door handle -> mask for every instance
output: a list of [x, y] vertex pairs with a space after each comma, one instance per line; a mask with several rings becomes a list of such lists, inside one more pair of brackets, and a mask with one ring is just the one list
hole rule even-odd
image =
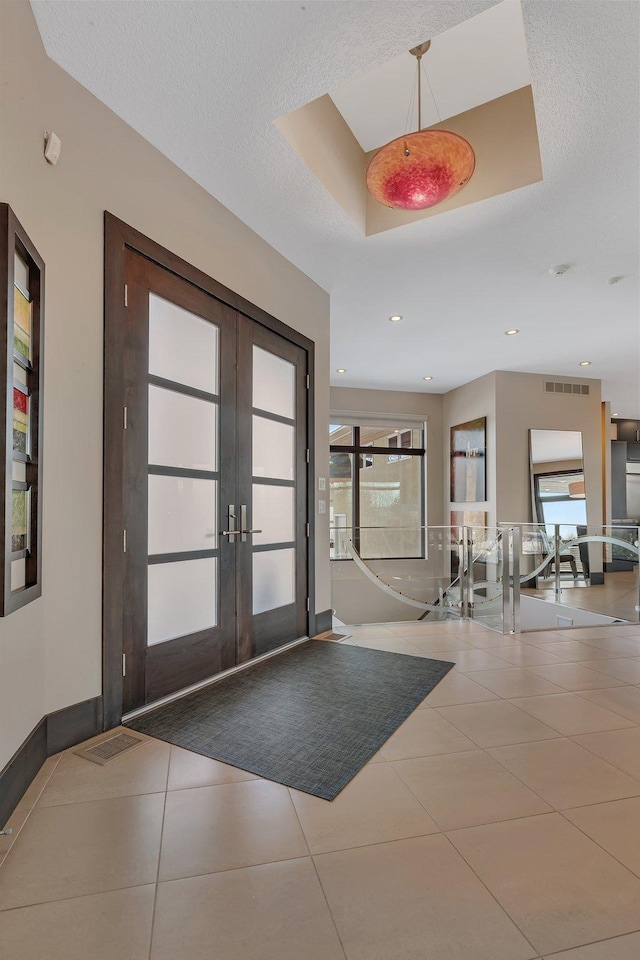
[[246, 542], [246, 536], [256, 533], [261, 533], [262, 529], [247, 529], [247, 508], [244, 503], [241, 507], [241, 526], [240, 533], [242, 542]]
[[221, 535], [229, 537], [229, 543], [235, 543], [236, 539], [240, 532], [236, 527], [236, 522], [235, 505], [229, 503], [228, 510], [228, 518], [227, 523], [228, 529], [222, 531]]

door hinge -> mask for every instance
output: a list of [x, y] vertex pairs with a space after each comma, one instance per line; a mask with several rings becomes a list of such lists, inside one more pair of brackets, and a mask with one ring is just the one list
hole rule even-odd
[[310, 451], [307, 447], [305, 454], [306, 452], [306, 463], [309, 463], [310, 461]]
[[310, 523], [308, 522], [307, 521], [305, 525], [305, 529], [306, 537], [309, 538], [310, 536]]
[[123, 652], [122, 657], [122, 676], [125, 677], [126, 675], [126, 656]]
[[126, 553], [127, 551], [127, 531], [125, 528], [123, 531], [123, 552]]
[[128, 425], [128, 410], [127, 406], [123, 406], [123, 429], [126, 430]]
[[309, 612], [310, 610], [310, 598], [307, 597], [306, 600], [306, 611]]
[[309, 389], [310, 389], [310, 376], [308, 373], [306, 376], [306, 388]]
[[125, 308], [128, 307], [128, 286], [126, 283], [124, 286], [124, 304]]

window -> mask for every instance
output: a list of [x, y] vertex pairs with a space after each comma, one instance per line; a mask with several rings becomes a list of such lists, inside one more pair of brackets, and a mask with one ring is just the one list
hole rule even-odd
[[6, 308], [0, 324], [0, 371], [2, 376], [0, 441], [5, 457], [0, 483], [4, 508], [0, 517], [2, 584], [0, 592], [0, 613], [4, 616], [40, 596], [41, 460], [40, 398], [42, 393], [41, 352], [43, 313], [43, 286], [44, 264], [8, 205], [0, 203], [0, 250], [2, 298]]
[[330, 424], [330, 515], [332, 559], [349, 559], [351, 555], [349, 539], [364, 559], [412, 558], [424, 556], [425, 492], [425, 448], [423, 427], [401, 425], [397, 428], [362, 422], [356, 425]]

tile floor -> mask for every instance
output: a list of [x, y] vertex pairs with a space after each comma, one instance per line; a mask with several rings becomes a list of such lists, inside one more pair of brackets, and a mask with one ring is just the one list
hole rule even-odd
[[456, 661], [456, 666], [331, 804], [155, 740], [103, 768], [66, 752], [48, 760], [9, 822], [15, 835], [0, 840], [0, 950], [3, 960], [307, 960], [636, 960], [640, 957], [640, 626], [540, 633], [507, 639], [471, 623], [352, 626], [350, 644]]

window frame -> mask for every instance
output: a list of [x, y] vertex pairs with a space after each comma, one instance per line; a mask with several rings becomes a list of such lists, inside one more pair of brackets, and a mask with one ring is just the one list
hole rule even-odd
[[[0, 203], [0, 290], [1, 306], [0, 341], [0, 374], [3, 387], [1, 392], [0, 443], [4, 452], [4, 466], [0, 478], [0, 490], [4, 508], [0, 513], [0, 535], [2, 542], [0, 556], [2, 587], [0, 591], [0, 616], [6, 616], [41, 596], [42, 588], [42, 451], [43, 447], [41, 399], [43, 394], [44, 273], [45, 263], [8, 204]], [[17, 253], [26, 264], [29, 272], [29, 300], [31, 304], [30, 357], [26, 357], [14, 348], [15, 257]], [[13, 450], [13, 427], [14, 387], [28, 397], [28, 415], [27, 450], [24, 454]], [[28, 509], [25, 547], [17, 551], [12, 550], [12, 504], [14, 491], [27, 491]], [[25, 586], [11, 590], [11, 561], [25, 559]], [[25, 480], [13, 480], [13, 463], [24, 463]], [[14, 379], [14, 361], [24, 370], [26, 385]]]
[[[401, 427], [397, 435], [399, 439], [402, 434], [412, 429], [420, 428], [423, 432], [423, 446], [419, 448], [398, 446], [394, 448], [361, 443], [361, 427], [373, 424], [374, 420], [363, 416], [361, 423], [349, 422], [344, 424], [352, 429], [352, 444], [330, 445], [330, 455], [342, 453], [351, 455], [352, 523], [354, 548], [360, 553], [360, 512], [360, 472], [366, 456], [372, 458], [376, 455], [386, 456], [389, 463], [420, 456], [420, 475], [421, 551], [419, 556], [399, 556], [379, 558], [375, 557], [362, 557], [371, 560], [407, 560], [424, 558], [426, 547], [425, 533], [426, 515], [426, 421], [416, 422], [415, 427]], [[332, 414], [330, 420], [336, 422], [346, 419], [337, 414]], [[402, 450], [402, 454], [389, 454], [390, 450]], [[343, 558], [330, 558], [333, 563]], [[377, 420], [375, 426], [383, 426]], [[404, 422], [404, 418], [398, 417], [400, 421]], [[390, 429], [393, 424], [389, 421]]]

